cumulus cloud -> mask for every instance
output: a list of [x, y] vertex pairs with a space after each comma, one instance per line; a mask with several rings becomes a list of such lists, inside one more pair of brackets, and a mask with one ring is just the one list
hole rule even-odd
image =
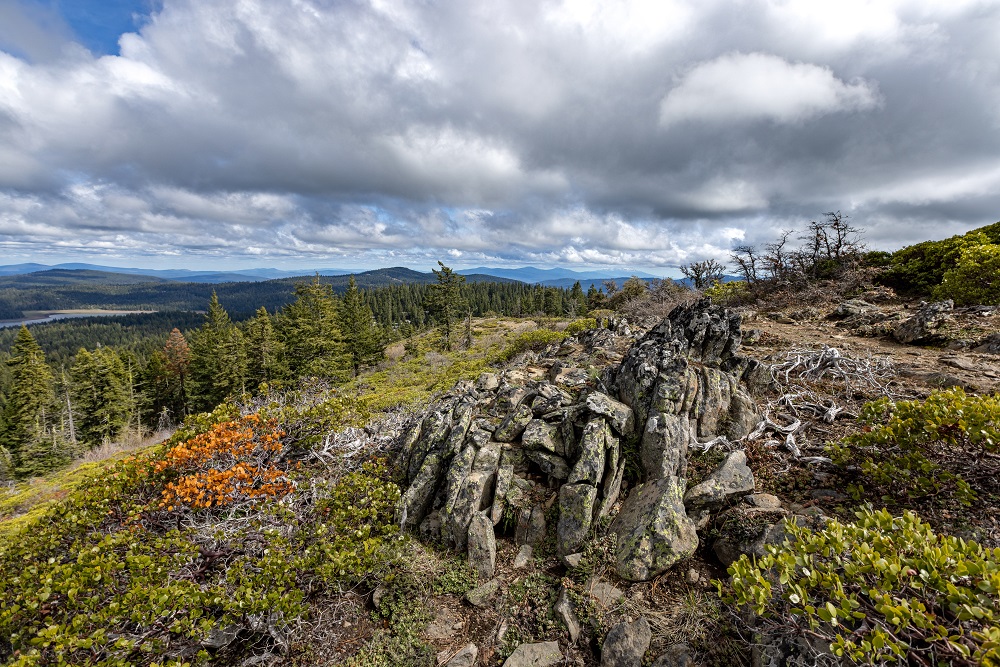
[[991, 2], [933, 3], [928, 0], [846, 1], [832, 10], [808, 0], [701, 1], [505, 0], [491, 3], [333, 2], [326, 0], [166, 0], [138, 32], [122, 35], [119, 55], [97, 56], [71, 43], [64, 29], [14, 3], [25, 38], [18, 48], [0, 28], [0, 248], [11, 258], [135, 255], [183, 264], [191, 257], [212, 257], [217, 264], [429, 264], [448, 253], [464, 262], [604, 264], [666, 269], [694, 259], [725, 258], [734, 242], [765, 240], [776, 228], [796, 226], [829, 210], [842, 209], [883, 248], [928, 238], [927, 219], [951, 230], [967, 229], [1000, 218], [996, 155], [1000, 154], [1000, 5]]
[[841, 111], [862, 111], [875, 107], [879, 101], [875, 86], [865, 81], [846, 83], [837, 78], [829, 68], [806, 63], [791, 63], [777, 56], [762, 53], [740, 54], [725, 54], [709, 62], [699, 64], [684, 75], [678, 85], [663, 98], [660, 107], [660, 125], [667, 126], [688, 120], [724, 123], [759, 120], [770, 120], [781, 123], [798, 122]]

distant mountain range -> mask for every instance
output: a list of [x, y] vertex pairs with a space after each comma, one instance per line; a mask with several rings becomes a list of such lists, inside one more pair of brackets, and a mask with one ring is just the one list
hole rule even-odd
[[[330, 268], [305, 271], [293, 271], [270, 268], [258, 268], [227, 271], [197, 271], [186, 269], [151, 269], [114, 267], [82, 263], [66, 263], [51, 265], [26, 263], [22, 264], [0, 266], [0, 277], [57, 271], [101, 272], [109, 274], [140, 276], [168, 281], [211, 284], [241, 282], [256, 282], [278, 279], [311, 276], [317, 273], [322, 276], [370, 275], [384, 270], [400, 271], [399, 267], [369, 271], [358, 271]], [[480, 267], [455, 271], [474, 281], [482, 281], [484, 276], [547, 286], [568, 287], [579, 281], [585, 290], [592, 284], [598, 287], [606, 280], [614, 280], [620, 285], [632, 275], [649, 280], [657, 277], [647, 273], [636, 271], [626, 272], [620, 271], [598, 270], [584, 272], [560, 268], [542, 269], [528, 266], [514, 269], [490, 267]], [[422, 282], [429, 277], [429, 273], [412, 272], [416, 282]], [[69, 273], [52, 274], [51, 279], [68, 277]], [[102, 277], [101, 282], [109, 282], [108, 277]], [[76, 274], [82, 279], [85, 274]], [[147, 282], [139, 280], [126, 282]]]

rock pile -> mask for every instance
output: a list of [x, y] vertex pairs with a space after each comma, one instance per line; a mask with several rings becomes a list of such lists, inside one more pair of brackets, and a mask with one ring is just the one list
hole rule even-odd
[[[556, 359], [542, 357], [534, 367], [482, 375], [476, 383], [459, 383], [404, 433], [401, 454], [407, 485], [401, 501], [401, 524], [429, 539], [443, 541], [468, 552], [482, 581], [493, 577], [496, 526], [511, 527], [519, 544], [537, 545], [553, 528], [557, 552], [570, 562], [582, 548], [595, 519], [613, 514], [610, 532], [618, 534], [618, 575], [629, 580], [649, 580], [695, 552], [698, 542], [696, 523], [731, 497], [753, 493], [754, 481], [741, 452], [733, 452], [708, 480], [687, 489], [687, 456], [689, 445], [722, 438], [732, 442], [749, 434], [761, 419], [743, 383], [752, 384], [768, 374], [758, 363], [740, 356], [740, 317], [703, 299], [691, 306], [680, 306], [632, 346], [620, 363], [599, 377]], [[620, 503], [627, 461], [638, 461], [637, 484]], [[608, 334], [591, 334], [585, 347], [606, 346]]]

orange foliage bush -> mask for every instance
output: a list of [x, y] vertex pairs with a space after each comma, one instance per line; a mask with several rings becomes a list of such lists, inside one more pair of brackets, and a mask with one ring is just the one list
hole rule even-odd
[[281, 451], [283, 432], [278, 430], [276, 420], [263, 420], [256, 414], [214, 425], [210, 430], [172, 447], [154, 467], [155, 472], [173, 470], [183, 474], [177, 481], [166, 484], [159, 506], [172, 510], [175, 506], [184, 505], [197, 509], [225, 506], [237, 501], [269, 497], [283, 497], [295, 488], [284, 471], [276, 467], [270, 460], [273, 455]]

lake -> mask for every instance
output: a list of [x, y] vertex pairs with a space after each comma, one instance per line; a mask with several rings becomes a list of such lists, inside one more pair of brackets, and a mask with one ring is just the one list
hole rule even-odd
[[0, 321], [0, 328], [18, 327], [23, 324], [30, 325], [68, 319], [92, 317], [119, 316], [133, 314], [149, 313], [154, 311], [98, 310], [69, 310], [65, 311], [42, 312], [35, 316], [18, 320], [12, 320]]

